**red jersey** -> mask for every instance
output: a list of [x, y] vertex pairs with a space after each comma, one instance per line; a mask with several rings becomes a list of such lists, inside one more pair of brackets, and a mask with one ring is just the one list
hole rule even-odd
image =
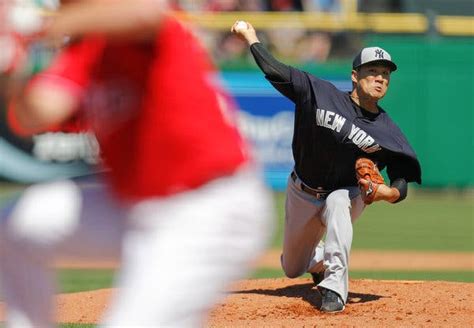
[[112, 186], [121, 196], [131, 199], [166, 195], [197, 187], [215, 178], [230, 174], [247, 161], [247, 152], [232, 118], [234, 107], [228, 95], [216, 85], [214, 70], [208, 57], [194, 37], [179, 23], [172, 19], [165, 19], [162, 24], [154, 42], [128, 42], [124, 43], [110, 42], [105, 38], [93, 37], [72, 45], [62, 52], [48, 70], [39, 74], [32, 83], [55, 83], [72, 94], [84, 100], [84, 112], [99, 142], [105, 164], [112, 170], [110, 175]]

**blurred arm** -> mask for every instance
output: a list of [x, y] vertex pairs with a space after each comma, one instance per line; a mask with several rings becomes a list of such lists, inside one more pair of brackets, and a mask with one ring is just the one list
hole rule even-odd
[[[139, 40], [145, 37], [154, 35], [161, 21], [165, 9], [165, 0], [123, 0], [117, 1], [83, 0], [81, 1], [74, 1], [62, 6], [57, 15], [53, 16], [47, 25], [42, 36], [45, 40], [55, 42], [62, 39], [65, 34], [73, 39], [97, 33], [128, 40]], [[29, 135], [43, 131], [68, 119], [79, 107], [80, 96], [64, 86], [39, 83], [33, 84], [26, 88], [20, 88], [10, 102], [8, 117], [10, 127], [19, 135]], [[67, 61], [66, 67], [81, 65], [85, 56], [78, 55], [78, 61]]]
[[72, 38], [80, 37], [92, 33], [99, 33], [114, 37], [127, 38], [136, 38], [144, 35], [148, 35], [155, 32], [159, 25], [163, 14], [166, 9], [166, 2], [163, 0], [130, 0], [110, 1], [85, 0], [81, 1], [75, 1], [62, 6], [58, 13], [47, 27], [45, 33], [45, 37], [54, 40], [66, 35]]
[[22, 92], [12, 98], [9, 105], [8, 112], [8, 123], [13, 132], [19, 135], [24, 136], [32, 135], [46, 130], [52, 126], [62, 123], [70, 117], [76, 110], [79, 104], [78, 98], [62, 89], [44, 85], [37, 85], [27, 89], [27, 92]]

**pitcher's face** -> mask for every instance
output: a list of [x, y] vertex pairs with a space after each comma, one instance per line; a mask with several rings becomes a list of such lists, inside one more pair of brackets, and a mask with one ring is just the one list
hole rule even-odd
[[377, 63], [373, 64], [369, 64], [361, 66], [358, 70], [352, 70], [352, 80], [356, 85], [357, 90], [360, 97], [369, 97], [375, 100], [379, 100], [384, 97], [388, 89], [390, 78], [391, 71], [389, 67], [382, 64]]

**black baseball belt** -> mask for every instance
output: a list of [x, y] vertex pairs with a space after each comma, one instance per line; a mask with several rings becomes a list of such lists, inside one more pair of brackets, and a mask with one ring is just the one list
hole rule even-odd
[[293, 182], [297, 184], [303, 192], [307, 193], [315, 197], [316, 199], [321, 200], [325, 200], [330, 193], [331, 192], [330, 190], [326, 190], [322, 188], [315, 189], [307, 186], [300, 179], [298, 184], [297, 180], [298, 178], [294, 171], [292, 171], [291, 174], [291, 178]]

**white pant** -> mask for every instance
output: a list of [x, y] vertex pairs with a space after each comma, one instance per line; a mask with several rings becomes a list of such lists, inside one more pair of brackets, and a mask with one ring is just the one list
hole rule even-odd
[[[352, 224], [361, 214], [365, 206], [361, 198], [357, 187], [350, 187], [336, 190], [330, 193], [325, 200], [318, 200], [313, 196], [300, 189], [301, 180], [297, 178], [295, 183], [291, 177], [288, 179], [287, 194], [283, 252], [281, 260], [283, 269], [288, 277], [293, 278], [298, 277], [307, 272], [318, 272], [325, 271], [325, 279], [318, 285], [336, 292], [341, 296], [345, 303], [348, 295], [348, 281], [349, 259], [353, 233]], [[325, 243], [320, 242], [326, 233]]]
[[122, 258], [122, 266], [118, 276], [119, 289], [104, 319], [104, 326], [194, 327], [202, 325], [207, 312], [222, 296], [222, 292], [230, 282], [245, 275], [249, 269], [250, 261], [254, 260], [264, 248], [272, 230], [273, 207], [268, 192], [254, 173], [243, 171], [234, 176], [217, 179], [195, 190], [181, 193], [170, 197], [150, 199], [123, 207], [110, 196], [103, 184], [81, 185], [71, 181], [66, 181], [31, 186], [13, 206], [6, 210], [0, 222], [0, 273], [4, 294], [8, 306], [7, 327], [50, 327], [54, 309], [52, 298], [55, 288], [52, 269], [48, 266], [54, 258], [60, 256], [97, 259]]

